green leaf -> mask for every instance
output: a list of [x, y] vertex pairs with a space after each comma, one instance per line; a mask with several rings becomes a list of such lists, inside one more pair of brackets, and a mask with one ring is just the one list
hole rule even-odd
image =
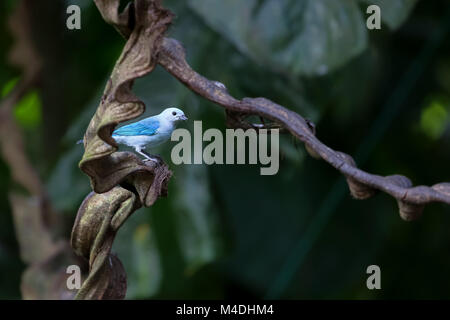
[[[16, 120], [20, 126], [26, 129], [32, 129], [36, 127], [41, 123], [42, 117], [42, 107], [40, 98], [39, 94], [37, 90], [32, 90], [25, 95], [17, 104], [14, 108], [14, 116]], [[4, 97], [8, 95], [15, 87], [20, 79], [19, 76], [8, 81], [3, 87], [0, 92], [0, 97]]]
[[38, 93], [35, 89], [26, 94], [19, 102], [14, 109], [14, 116], [16, 120], [23, 128], [30, 129], [36, 128], [41, 122], [42, 117], [41, 110], [41, 101]]
[[2, 98], [8, 95], [14, 88], [20, 79], [19, 76], [8, 81], [3, 87], [0, 95]]
[[446, 128], [449, 123], [449, 117], [448, 113], [443, 104], [438, 101], [433, 101], [430, 105], [423, 110], [421, 115], [420, 124], [421, 128], [426, 135], [432, 139], [436, 140], [440, 138], [444, 132]]
[[[242, 52], [259, 63], [268, 65], [271, 69], [295, 75], [320, 75], [325, 74], [341, 66], [365, 50], [367, 46], [367, 32], [365, 17], [359, 6], [359, 0], [251, 0], [244, 1], [234, 0], [223, 1], [219, 0], [189, 0], [190, 7], [202, 17], [209, 26], [231, 42]], [[397, 27], [407, 16], [415, 1], [400, 1], [378, 1], [386, 16], [385, 21], [392, 27]], [[396, 2], [395, 6], [388, 4], [392, 2]]]
[[132, 215], [122, 227], [116, 238], [113, 248], [123, 263], [128, 276], [127, 298], [131, 299], [144, 298], [149, 298], [157, 293], [161, 284], [163, 273], [161, 266], [161, 262], [155, 235], [149, 222], [148, 212], [146, 209], [142, 209]]
[[90, 189], [89, 179], [80, 171], [77, 165], [83, 153], [83, 145], [75, 145], [61, 156], [59, 160], [51, 174], [47, 184], [47, 188], [54, 207], [60, 211], [71, 212], [75, 212], [83, 199], [91, 190]]
[[355, 1], [330, 0], [303, 0], [297, 1], [281, 0], [250, 0], [246, 1], [190, 0], [191, 7], [204, 18], [211, 27], [233, 43], [243, 52], [260, 63], [267, 64], [272, 68], [288, 73], [313, 75], [326, 73], [330, 70], [340, 66], [364, 50], [367, 43], [367, 34], [362, 14]]
[[184, 166], [175, 168], [177, 177], [177, 184], [173, 185], [175, 189], [171, 203], [176, 214], [177, 231], [180, 247], [187, 265], [186, 273], [191, 274], [205, 264], [213, 261], [217, 256], [219, 243], [217, 237], [218, 213], [213, 204], [211, 192], [211, 187], [209, 183], [208, 171], [205, 165], [186, 165]]

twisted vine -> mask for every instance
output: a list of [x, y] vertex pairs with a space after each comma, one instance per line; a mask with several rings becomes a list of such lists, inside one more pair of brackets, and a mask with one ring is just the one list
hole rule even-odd
[[76, 254], [89, 261], [89, 275], [76, 295], [76, 299], [124, 299], [126, 292], [126, 275], [119, 258], [111, 254], [111, 248], [117, 231], [127, 218], [141, 206], [151, 206], [159, 197], [167, 195], [167, 184], [171, 174], [166, 164], [144, 163], [135, 154], [128, 152], [116, 152], [118, 147], [111, 134], [117, 124], [138, 117], [144, 112], [145, 106], [131, 91], [134, 80], [151, 72], [156, 64], [155, 55], [163, 36], [172, 18], [172, 13], [162, 8], [159, 1], [135, 0], [132, 6], [128, 6], [122, 14], [118, 14], [119, 0], [96, 0], [95, 2], [106, 21], [113, 23], [121, 30], [122, 22], [133, 23], [133, 27], [127, 35], [128, 40], [114, 68], [99, 105], [84, 135], [85, 152], [79, 164], [80, 169], [89, 176], [93, 191], [84, 200], [78, 211], [71, 235], [71, 244]]
[[[141, 162], [135, 154], [117, 151], [117, 145], [110, 135], [118, 123], [138, 117], [146, 107], [131, 91], [133, 80], [151, 72], [157, 63], [195, 93], [225, 108], [228, 124], [241, 127], [280, 127], [304, 143], [309, 154], [315, 158], [324, 160], [345, 176], [352, 196], [357, 199], [368, 199], [381, 190], [397, 200], [401, 217], [407, 221], [417, 219], [421, 214], [426, 204], [433, 202], [450, 203], [450, 183], [439, 183], [432, 186], [414, 186], [408, 178], [400, 175], [382, 176], [371, 174], [359, 169], [351, 156], [328, 147], [315, 136], [315, 126], [296, 113], [265, 98], [244, 98], [239, 100], [231, 96], [223, 85], [205, 78], [192, 69], [187, 62], [184, 48], [177, 40], [163, 37], [172, 17], [172, 13], [161, 6], [161, 0], [136, 0], [130, 3], [123, 12], [118, 12], [120, 0], [94, 0], [104, 20], [115, 27], [127, 42], [107, 85], [101, 102], [86, 132], [84, 139], [85, 152], [79, 166], [90, 178], [94, 192], [87, 196], [79, 210], [72, 234], [72, 246], [77, 254], [89, 260], [90, 272], [76, 298], [89, 299], [123, 298], [126, 290], [126, 276], [119, 259], [110, 253], [115, 234], [124, 221], [139, 207], [152, 205], [157, 198], [167, 194], [167, 183], [171, 174], [165, 163], [158, 166]], [[245, 119], [251, 115], [259, 115], [263, 124], [249, 124]], [[264, 118], [271, 122], [266, 125]]]
[[406, 220], [412, 220], [419, 217], [425, 205], [432, 202], [439, 202], [450, 204], [450, 183], [439, 183], [432, 186], [413, 186], [411, 181], [406, 176], [396, 175], [385, 177], [368, 173], [358, 168], [350, 155], [332, 149], [320, 141], [315, 135], [315, 129], [313, 125], [298, 114], [265, 98], [244, 98], [240, 100], [236, 99], [229, 94], [225, 88], [195, 72], [186, 62], [185, 51], [181, 44], [175, 39], [165, 38], [161, 45], [158, 57], [158, 63], [190, 89], [199, 95], [225, 108], [228, 114], [240, 117], [252, 115], [257, 115], [273, 121], [304, 143], [309, 154], [317, 159], [322, 159], [334, 167], [345, 176], [352, 196], [357, 199], [366, 199], [372, 197], [378, 191], [382, 191], [392, 196], [398, 201], [401, 217]]

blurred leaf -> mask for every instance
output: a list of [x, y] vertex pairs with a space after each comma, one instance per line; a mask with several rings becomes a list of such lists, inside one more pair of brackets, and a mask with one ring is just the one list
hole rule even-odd
[[53, 206], [60, 212], [75, 212], [76, 208], [79, 206], [85, 195], [89, 193], [90, 189], [89, 180], [84, 174], [82, 174], [77, 165], [83, 153], [83, 145], [75, 145], [60, 158], [56, 166], [52, 172], [47, 183], [47, 189], [51, 198]]
[[33, 90], [25, 95], [19, 102], [14, 109], [14, 116], [17, 121], [23, 128], [30, 129], [37, 127], [41, 123], [42, 117], [41, 111], [42, 107], [40, 97], [37, 91]]
[[20, 78], [18, 77], [17, 77], [8, 81], [3, 87], [0, 95], [2, 98], [9, 94], [14, 88], [18, 82]]
[[431, 138], [435, 140], [441, 137], [449, 123], [448, 111], [446, 109], [443, 104], [438, 101], [434, 101], [423, 110], [420, 121], [420, 125], [424, 133]]
[[177, 183], [172, 186], [176, 189], [171, 202], [175, 211], [179, 243], [187, 265], [186, 273], [191, 274], [205, 264], [213, 261], [217, 257], [219, 243], [217, 234], [218, 216], [217, 212], [212, 201], [211, 187], [209, 183], [208, 171], [206, 165], [185, 165], [176, 169]]
[[[21, 127], [28, 129], [36, 128], [41, 122], [42, 118], [42, 109], [41, 100], [39, 94], [37, 90], [32, 90], [25, 95], [17, 104], [14, 109], [14, 117]], [[14, 88], [20, 79], [19, 76], [8, 81], [2, 88], [0, 93], [0, 97], [4, 97], [10, 93]]]
[[88, 125], [91, 118], [95, 111], [100, 100], [103, 88], [100, 88], [91, 100], [84, 108], [79, 117], [73, 121], [72, 125], [68, 129], [64, 139], [68, 146], [68, 150], [62, 154], [52, 171], [47, 181], [47, 189], [53, 205], [61, 212], [70, 212], [75, 213], [78, 207], [81, 203], [83, 199], [91, 190], [88, 177], [81, 172], [78, 167], [78, 163], [82, 157], [84, 149], [82, 144], [76, 144], [76, 142], [83, 138], [84, 131]]
[[[300, 74], [311, 75], [323, 75], [341, 66], [362, 52], [367, 46], [367, 31], [364, 17], [358, 5], [360, 0], [251, 0], [245, 1], [231, 0], [227, 1], [215, 0], [189, 0], [190, 7], [202, 17], [209, 26], [233, 43], [242, 52], [261, 64], [268, 64], [271, 69], [296, 75]], [[385, 19], [389, 26], [398, 27], [408, 15], [415, 1], [377, 1], [386, 15]]]
[[204, 18], [211, 27], [233, 43], [244, 53], [260, 63], [287, 73], [312, 75], [317, 74], [324, 74], [333, 69], [340, 66], [364, 50], [367, 43], [367, 34], [362, 14], [355, 1], [330, 0], [303, 0], [299, 1], [279, 0], [247, 1], [189, 0], [191, 7]]
[[149, 222], [148, 210], [141, 209], [130, 217], [118, 234], [114, 245], [114, 249], [123, 262], [128, 278], [127, 299], [147, 298], [151, 297], [157, 293], [160, 287], [163, 275], [161, 265], [160, 257], [155, 235]]
[[137, 227], [134, 233], [134, 246], [132, 247], [133, 259], [133, 267], [138, 278], [133, 284], [136, 288], [136, 292], [134, 295], [138, 297], [146, 297], [154, 295], [159, 288], [160, 283], [162, 279], [162, 272], [159, 257], [158, 249], [156, 244], [156, 240], [149, 224], [142, 224]]

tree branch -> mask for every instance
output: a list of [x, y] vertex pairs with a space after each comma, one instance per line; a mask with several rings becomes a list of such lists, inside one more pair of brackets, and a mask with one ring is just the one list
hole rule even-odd
[[80, 169], [90, 177], [93, 191], [84, 200], [78, 211], [71, 235], [71, 245], [77, 255], [89, 262], [89, 274], [76, 295], [75, 299], [124, 299], [126, 291], [126, 274], [119, 258], [112, 254], [111, 250], [116, 233], [129, 216], [142, 206], [151, 206], [160, 197], [166, 196], [168, 182], [172, 174], [165, 163], [144, 162], [132, 152], [116, 152], [118, 147], [111, 134], [117, 124], [140, 116], [144, 111], [145, 105], [131, 90], [135, 79], [142, 77], [152, 72], [156, 64], [155, 58], [157, 49], [172, 18], [172, 14], [160, 6], [160, 1], [142, 0], [134, 0], [121, 15], [118, 11], [120, 0], [94, 0], [104, 19], [115, 27], [124, 37], [128, 38], [121, 55], [117, 61], [95, 114], [91, 120], [84, 136], [85, 151], [79, 165]]
[[411, 181], [406, 176], [394, 175], [385, 177], [368, 173], [358, 168], [350, 155], [333, 150], [316, 138], [311, 127], [305, 119], [298, 114], [265, 98], [245, 98], [238, 100], [231, 96], [225, 88], [195, 72], [187, 63], [183, 46], [175, 39], [165, 38], [159, 49], [158, 63], [195, 93], [233, 112], [258, 115], [276, 122], [286, 129], [294, 136], [304, 143], [309, 153], [316, 158], [321, 158], [341, 172], [346, 178], [352, 196], [357, 199], [366, 199], [372, 196], [379, 190], [391, 195], [398, 201], [401, 216], [406, 220], [412, 220], [420, 216], [425, 204], [433, 202], [439, 202], [450, 204], [450, 183], [441, 183], [431, 186], [413, 186]]

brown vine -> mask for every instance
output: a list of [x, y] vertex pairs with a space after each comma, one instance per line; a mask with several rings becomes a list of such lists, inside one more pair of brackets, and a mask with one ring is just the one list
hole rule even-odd
[[[166, 164], [141, 161], [139, 157], [129, 152], [116, 152], [118, 148], [111, 134], [117, 124], [138, 117], [144, 112], [145, 106], [131, 91], [134, 80], [151, 72], [156, 64], [155, 56], [172, 16], [170, 12], [162, 8], [159, 1], [135, 0], [132, 6], [128, 6], [122, 14], [118, 14], [119, 0], [96, 0], [95, 2], [106, 21], [114, 24], [121, 33], [126, 32], [128, 40], [107, 84], [99, 106], [88, 127], [84, 136], [85, 152], [78, 166], [90, 177], [93, 192], [86, 197], [78, 211], [71, 235], [71, 244], [76, 254], [89, 261], [89, 274], [76, 295], [76, 299], [124, 299], [126, 291], [126, 275], [119, 258], [110, 252], [117, 231], [127, 218], [136, 210], [142, 206], [151, 206], [158, 198], [167, 194], [167, 184], [171, 174]], [[123, 23], [132, 23], [134, 28], [126, 30]]]
[[374, 195], [377, 190], [385, 192], [404, 204], [417, 208], [413, 210], [402, 211], [402, 217], [409, 221], [417, 217], [425, 204], [433, 202], [439, 202], [450, 204], [450, 183], [440, 183], [431, 187], [423, 186], [413, 187], [411, 182], [404, 183], [410, 179], [398, 175], [385, 177], [368, 173], [358, 168], [351, 156], [334, 150], [322, 143], [315, 135], [310, 123], [298, 114], [265, 98], [245, 98], [238, 100], [231, 96], [226, 89], [200, 75], [191, 68], [186, 61], [184, 47], [175, 39], [165, 38], [159, 51], [158, 63], [193, 91], [199, 95], [226, 108], [227, 112], [250, 115], [254, 114], [276, 122], [305, 144], [309, 153], [314, 157], [323, 159], [338, 170], [346, 177], [352, 196], [358, 199], [366, 199]]
[[[123, 12], [118, 12], [120, 0], [94, 0], [104, 20], [115, 27], [127, 42], [110, 78], [99, 106], [86, 132], [84, 139], [85, 152], [79, 166], [90, 178], [94, 192], [87, 196], [79, 210], [72, 234], [72, 245], [76, 253], [89, 261], [90, 273], [76, 297], [86, 299], [124, 298], [126, 288], [126, 276], [119, 259], [110, 253], [115, 234], [124, 221], [139, 207], [152, 205], [157, 198], [167, 193], [167, 183], [171, 174], [165, 164], [158, 165], [143, 163], [135, 154], [117, 151], [117, 145], [110, 135], [118, 123], [138, 117], [143, 113], [144, 105], [131, 91], [133, 80], [151, 72], [157, 63], [195, 93], [225, 108], [228, 124], [237, 127], [277, 127], [285, 130], [304, 143], [308, 152], [314, 157], [324, 160], [345, 176], [352, 196], [357, 199], [367, 199], [381, 190], [397, 199], [401, 217], [406, 220], [414, 220], [420, 216], [426, 204], [433, 202], [450, 203], [450, 183], [441, 183], [431, 186], [414, 186], [407, 177], [396, 175], [385, 177], [368, 173], [358, 168], [350, 155], [329, 148], [316, 137], [314, 124], [289, 109], [264, 98], [244, 98], [239, 100], [231, 96], [223, 85], [204, 77], [193, 70], [187, 62], [184, 48], [177, 40], [163, 37], [174, 14], [162, 7], [160, 0], [136, 0], [130, 3]], [[259, 115], [263, 124], [249, 124], [245, 119], [250, 115]]]

